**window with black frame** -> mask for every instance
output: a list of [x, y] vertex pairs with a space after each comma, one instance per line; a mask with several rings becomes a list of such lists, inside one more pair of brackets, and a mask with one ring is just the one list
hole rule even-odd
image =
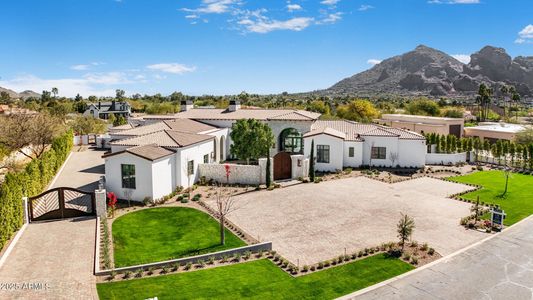
[[317, 145], [317, 163], [329, 163], [330, 161], [330, 146], [328, 145]]
[[136, 180], [135, 169], [135, 165], [127, 164], [122, 164], [121, 167], [122, 187], [122, 188], [135, 189], [136, 189]]
[[189, 160], [191, 161], [188, 161], [187, 169], [188, 173], [187, 175], [193, 175], [194, 173], [194, 160]]
[[297, 130], [293, 128], [287, 128], [282, 131], [280, 135], [280, 151], [288, 152], [293, 153], [303, 153], [303, 139], [301, 133]]
[[371, 158], [374, 159], [386, 159], [386, 147], [372, 147], [371, 152]]

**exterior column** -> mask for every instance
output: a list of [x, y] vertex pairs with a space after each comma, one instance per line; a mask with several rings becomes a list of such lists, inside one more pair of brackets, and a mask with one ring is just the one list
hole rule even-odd
[[103, 218], [107, 217], [107, 203], [106, 190], [104, 189], [100, 189], [95, 191], [96, 216]]
[[30, 219], [28, 208], [28, 201], [29, 201], [28, 197], [24, 197], [22, 198], [23, 204], [23, 212], [24, 224], [28, 224]]

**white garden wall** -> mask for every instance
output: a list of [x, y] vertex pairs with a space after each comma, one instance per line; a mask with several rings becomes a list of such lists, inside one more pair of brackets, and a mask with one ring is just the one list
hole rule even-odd
[[445, 154], [443, 153], [427, 153], [426, 156], [426, 164], [433, 165], [446, 165], [459, 163], [464, 162], [466, 162], [467, 155], [466, 151], [462, 153]]
[[[262, 173], [266, 173], [266, 170], [262, 170], [259, 165], [248, 165], [228, 164], [220, 164], [215, 163], [211, 164], [199, 164], [198, 169], [199, 175], [200, 177], [205, 176], [207, 181], [213, 180], [220, 183], [227, 184], [225, 183], [234, 184], [257, 185], [262, 183]], [[230, 167], [229, 182], [226, 176], [226, 165]]]

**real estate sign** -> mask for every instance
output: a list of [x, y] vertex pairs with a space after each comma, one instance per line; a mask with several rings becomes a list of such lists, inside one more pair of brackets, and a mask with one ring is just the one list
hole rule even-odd
[[504, 211], [500, 209], [494, 208], [495, 209], [491, 210], [491, 218], [492, 226], [497, 225], [504, 227], [503, 226], [503, 220], [505, 219], [505, 215], [506, 215]]

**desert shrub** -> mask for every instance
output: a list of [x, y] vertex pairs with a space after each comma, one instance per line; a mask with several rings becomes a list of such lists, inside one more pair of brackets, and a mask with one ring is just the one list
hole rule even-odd
[[250, 258], [252, 254], [250, 251], [245, 251], [247, 252], [244, 252], [243, 258], [246, 260], [250, 259]]
[[169, 270], [168, 266], [164, 265], [161, 270], [161, 274], [166, 274], [170, 271]]
[[416, 265], [418, 264], [418, 258], [416, 256], [412, 256], [414, 257], [411, 257], [411, 264]]
[[155, 271], [154, 267], [150, 267], [149, 269], [148, 267], [148, 270], [147, 274], [150, 275], [154, 274], [154, 269]]
[[364, 252], [363, 251], [359, 251], [357, 255], [358, 257], [362, 257], [364, 254]]
[[234, 254], [234, 261], [239, 262], [240, 262], [241, 258], [241, 254], [237, 252], [237, 253]]
[[392, 247], [387, 251], [387, 255], [391, 257], [398, 258], [402, 255], [402, 252], [400, 248], [398, 247]]
[[137, 270], [136, 273], [136, 277], [139, 278], [143, 277], [144, 270], [141, 268]]
[[195, 194], [192, 199], [192, 201], [199, 201], [201, 197], [201, 194], [197, 193], [199, 194]]
[[329, 267], [331, 264], [332, 263], [328, 260], [326, 260], [325, 262], [324, 260], [324, 265], [325, 267]]
[[184, 269], [186, 270], [190, 270], [192, 268], [192, 264], [193, 263], [189, 262], [185, 265]]
[[316, 267], [314, 265], [310, 267], [310, 271], [315, 271], [316, 269]]
[[205, 261], [201, 259], [197, 261], [196, 264], [196, 268], [201, 268], [205, 267]]
[[115, 270], [114, 270], [112, 271], [111, 271], [107, 279], [110, 281], [114, 279], [115, 279], [115, 278], [117, 274]]
[[143, 199], [143, 204], [144, 206], [148, 206], [152, 201], [151, 197], [148, 197], [148, 196]]
[[172, 266], [172, 271], [174, 271], [174, 272], [179, 270], [179, 265], [180, 267], [179, 263], [173, 263]]
[[402, 256], [403, 259], [407, 261], [409, 261], [411, 257], [412, 256], [408, 253], [404, 253]]
[[214, 256], [210, 256], [207, 261], [207, 263], [211, 265], [214, 264], [215, 260], [215, 257]]
[[418, 242], [416, 241], [412, 241], [411, 243], [411, 247], [418, 247]]
[[436, 252], [435, 251], [433, 248], [429, 248], [428, 250], [428, 254], [431, 255], [432, 255]]
[[427, 251], [428, 249], [429, 248], [427, 243], [425, 243], [421, 246], [420, 250], [423, 251]]
[[308, 265], [304, 265], [302, 269], [303, 272], [308, 272], [310, 267]]
[[347, 174], [347, 175], [351, 173], [352, 172], [352, 168], [346, 168], [345, 170], [345, 174]]
[[132, 277], [132, 272], [130, 271], [126, 271], [125, 273], [124, 271], [123, 277], [124, 279], [128, 279]]

